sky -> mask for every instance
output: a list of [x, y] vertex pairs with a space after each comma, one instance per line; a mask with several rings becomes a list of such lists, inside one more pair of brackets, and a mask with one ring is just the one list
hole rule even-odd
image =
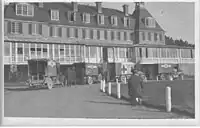
[[[195, 30], [194, 25], [195, 27], [194, 21], [195, 21], [194, 17], [195, 17], [194, 8], [195, 4], [191, 2], [145, 2], [145, 7], [157, 21], [160, 26], [166, 31], [166, 35], [169, 36], [170, 36], [174, 39], [180, 39], [180, 38], [189, 42], [190, 43], [194, 43], [194, 38]], [[112, 8], [117, 9], [122, 11], [123, 10], [122, 5], [126, 4], [129, 5], [129, 13], [131, 14], [133, 13], [135, 4], [134, 4], [134, 0], [133, 1], [133, 2], [104, 2], [103, 1], [102, 6], [108, 8]], [[96, 4], [93, 2], [87, 2], [87, 4], [94, 5]], [[82, 4], [80, 1], [79, 4]], [[50, 0], [48, 0], [49, 3]]]
[[[194, 43], [194, 33], [195, 35], [194, 23], [195, 19], [194, 18], [194, 3], [190, 2], [147, 2], [149, 3], [145, 3], [145, 7], [157, 21], [160, 26], [166, 31], [166, 35], [169, 36], [170, 36], [174, 39], [180, 39], [180, 38], [189, 42], [190, 43]], [[102, 6], [108, 8], [112, 8], [117, 9], [122, 11], [123, 10], [122, 5], [125, 4], [129, 5], [129, 13], [131, 14], [133, 13], [135, 4], [133, 2], [131, 3], [126, 2], [120, 3], [104, 2], [103, 1]], [[96, 5], [93, 3], [91, 3], [91, 5]]]

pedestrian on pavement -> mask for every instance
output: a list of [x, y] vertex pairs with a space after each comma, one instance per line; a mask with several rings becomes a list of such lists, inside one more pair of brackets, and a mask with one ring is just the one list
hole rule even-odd
[[128, 88], [130, 99], [131, 105], [133, 106], [140, 105], [141, 103], [142, 95], [141, 93], [143, 88], [142, 81], [143, 81], [141, 77], [138, 75], [137, 70], [133, 69], [132, 68], [132, 73], [133, 73], [129, 79], [128, 82]]

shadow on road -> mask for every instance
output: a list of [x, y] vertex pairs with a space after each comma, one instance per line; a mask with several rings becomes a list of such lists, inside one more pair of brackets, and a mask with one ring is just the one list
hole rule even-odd
[[8, 91], [29, 91], [42, 90], [47, 90], [47, 88], [6, 88], [3, 90]]

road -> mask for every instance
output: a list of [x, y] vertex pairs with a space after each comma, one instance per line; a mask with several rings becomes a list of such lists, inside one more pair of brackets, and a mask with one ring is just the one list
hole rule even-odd
[[131, 107], [127, 101], [119, 100], [112, 97], [106, 95], [106, 94], [99, 91], [99, 85], [94, 85], [74, 86], [70, 88], [66, 87], [62, 88], [53, 88], [52, 90], [42, 89], [38, 90], [16, 89], [5, 89], [4, 102], [4, 111], [5, 117], [39, 117], [62, 118], [117, 118], [130, 119], [128, 118], [139, 119], [155, 119], [178, 118], [188, 118], [172, 113], [168, 113], [154, 109], [147, 108], [143, 106], [141, 107]]

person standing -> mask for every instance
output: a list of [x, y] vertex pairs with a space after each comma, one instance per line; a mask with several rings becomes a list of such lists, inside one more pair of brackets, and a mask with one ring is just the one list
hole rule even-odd
[[142, 96], [141, 92], [143, 91], [141, 91], [143, 88], [142, 81], [143, 81], [141, 77], [138, 75], [137, 70], [132, 69], [132, 73], [133, 73], [129, 79], [128, 82], [128, 88], [130, 99], [130, 101], [132, 106], [137, 106], [135, 105], [141, 104], [141, 100]]

